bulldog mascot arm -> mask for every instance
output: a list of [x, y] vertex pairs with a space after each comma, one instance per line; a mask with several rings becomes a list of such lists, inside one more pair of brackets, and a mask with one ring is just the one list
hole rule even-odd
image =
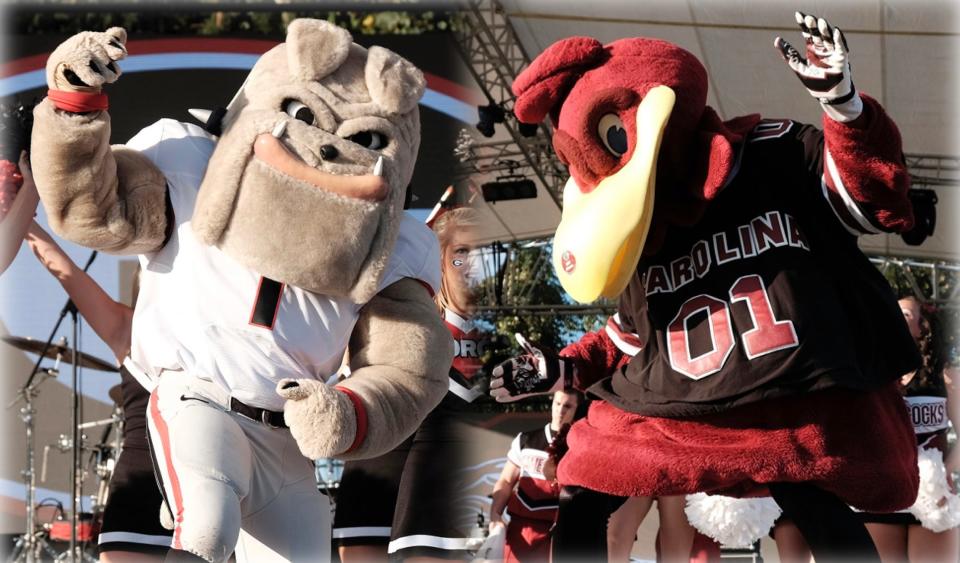
[[[346, 31], [324, 21], [303, 19], [289, 25], [287, 40], [262, 56], [212, 132], [167, 119], [149, 127], [124, 146], [110, 146], [110, 118], [102, 86], [118, 79], [127, 36], [121, 28], [73, 36], [54, 51], [46, 65], [50, 94], [35, 110], [33, 162], [42, 199], [55, 232], [84, 246], [118, 254], [144, 254], [143, 290], [134, 323], [133, 359], [153, 375], [179, 370], [198, 376], [197, 391], [212, 402], [276, 427], [287, 423], [305, 457], [369, 457], [387, 451], [407, 437], [444, 396], [452, 352], [449, 334], [436, 312], [430, 293], [439, 286], [439, 251], [433, 232], [403, 213], [404, 188], [409, 184], [420, 141], [418, 102], [426, 86], [421, 71], [386, 48], [357, 46]], [[322, 383], [338, 366], [348, 346], [354, 376], [335, 389]], [[162, 398], [165, 378], [159, 378]]]
[[34, 110], [33, 168], [37, 171], [38, 188], [52, 228], [58, 234], [81, 245], [108, 252], [133, 254], [157, 250], [165, 243], [168, 222], [165, 200], [166, 184], [162, 172], [144, 155], [121, 146], [110, 147], [110, 119], [107, 113], [107, 96], [101, 92], [102, 85], [116, 81], [121, 72], [117, 62], [126, 56], [126, 31], [116, 27], [104, 32], [83, 32], [72, 37], [58, 47], [48, 59], [46, 74], [50, 94]]

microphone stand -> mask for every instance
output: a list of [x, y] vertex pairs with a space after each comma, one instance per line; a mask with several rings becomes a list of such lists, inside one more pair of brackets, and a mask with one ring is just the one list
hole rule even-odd
[[[72, 366], [72, 404], [71, 413], [72, 453], [71, 476], [72, 487], [71, 492], [71, 525], [70, 558], [71, 563], [76, 563], [78, 555], [77, 550], [77, 536], [79, 520], [80, 497], [82, 493], [80, 462], [80, 431], [79, 427], [80, 403], [79, 380], [79, 350], [80, 326], [78, 310], [72, 299], [68, 299], [61, 313], [61, 320], [68, 312], [71, 316], [73, 337], [72, 344], [73, 361]], [[92, 264], [97, 255], [97, 251], [93, 251], [83, 269], [85, 273]]]
[[77, 531], [79, 520], [78, 516], [80, 496], [81, 492], [79, 464], [80, 456], [79, 406], [80, 402], [78, 385], [79, 375], [78, 347], [79, 329], [78, 309], [70, 298], [63, 309], [70, 314], [72, 322], [72, 343], [73, 359], [71, 373], [72, 402], [71, 409], [71, 433], [72, 439], [71, 474], [71, 534], [69, 547], [70, 551], [70, 563], [77, 563]]

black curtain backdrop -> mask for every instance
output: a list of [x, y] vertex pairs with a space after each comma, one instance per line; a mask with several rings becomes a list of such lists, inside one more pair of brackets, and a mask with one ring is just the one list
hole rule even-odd
[[[243, 82], [248, 71], [234, 70], [205, 69], [138, 72], [123, 75], [118, 82], [104, 89], [110, 97], [110, 111], [113, 129], [112, 143], [124, 143], [142, 128], [161, 118], [171, 118], [187, 122], [196, 122], [187, 112], [188, 107], [211, 109], [226, 105]], [[416, 197], [412, 207], [430, 208], [436, 203], [446, 186], [452, 182], [454, 163], [453, 149], [457, 131], [469, 126], [447, 115], [421, 105], [422, 144], [412, 183]], [[426, 72], [466, 87], [470, 84], [467, 71], [458, 55], [452, 34], [437, 32], [418, 35], [354, 35], [354, 40], [363, 46], [379, 45], [397, 52]], [[64, 35], [25, 35], [14, 30], [14, 35], [8, 37], [7, 51], [8, 61], [49, 53], [68, 36]], [[47, 93], [44, 87], [18, 93], [16, 97], [23, 101], [40, 100]], [[130, 35], [129, 40], [166, 39], [196, 37], [185, 35], [138, 35]], [[258, 39], [280, 42], [284, 37], [245, 34], [241, 37], [225, 35], [216, 38]]]

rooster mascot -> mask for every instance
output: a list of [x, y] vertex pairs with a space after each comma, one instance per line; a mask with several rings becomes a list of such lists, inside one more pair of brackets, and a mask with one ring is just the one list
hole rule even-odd
[[916, 440], [894, 380], [918, 366], [918, 356], [888, 283], [857, 248], [858, 234], [908, 230], [914, 223], [899, 132], [879, 103], [854, 88], [844, 34], [822, 18], [796, 13], [807, 46], [803, 55], [778, 36], [774, 45], [824, 111], [822, 129], [789, 120], [749, 115], [724, 121], [706, 104], [708, 76], [694, 55], [664, 40], [628, 38], [605, 45], [589, 37], [570, 37], [547, 48], [514, 82], [515, 114], [522, 123], [538, 123], [549, 116], [554, 125], [553, 148], [572, 173], [564, 192], [564, 210], [554, 241], [554, 266], [567, 292], [580, 302], [619, 297], [618, 314], [602, 332], [590, 333], [557, 355], [535, 348], [496, 367], [490, 393], [500, 401], [510, 401], [564, 386], [583, 388], [599, 399], [568, 434], [569, 450], [558, 465], [558, 478], [564, 488], [553, 552], [560, 558], [603, 555], [607, 516], [627, 498], [707, 492], [743, 497], [771, 495], [801, 530], [818, 560], [834, 557], [877, 558], [871, 539], [847, 505], [869, 511], [893, 511], [910, 506], [918, 492]]

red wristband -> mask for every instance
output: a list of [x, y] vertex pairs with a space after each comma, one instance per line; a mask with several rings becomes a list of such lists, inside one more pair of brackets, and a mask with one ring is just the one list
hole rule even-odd
[[106, 94], [101, 93], [74, 92], [53, 90], [48, 90], [48, 96], [57, 108], [61, 110], [73, 113], [79, 113], [97, 111], [103, 111], [108, 109], [108, 98]]
[[351, 452], [360, 446], [365, 438], [368, 423], [366, 410], [359, 396], [354, 392], [347, 388], [338, 386], [334, 388], [345, 394], [350, 400], [354, 406], [357, 422], [356, 434], [353, 442], [349, 448], [344, 453]]

